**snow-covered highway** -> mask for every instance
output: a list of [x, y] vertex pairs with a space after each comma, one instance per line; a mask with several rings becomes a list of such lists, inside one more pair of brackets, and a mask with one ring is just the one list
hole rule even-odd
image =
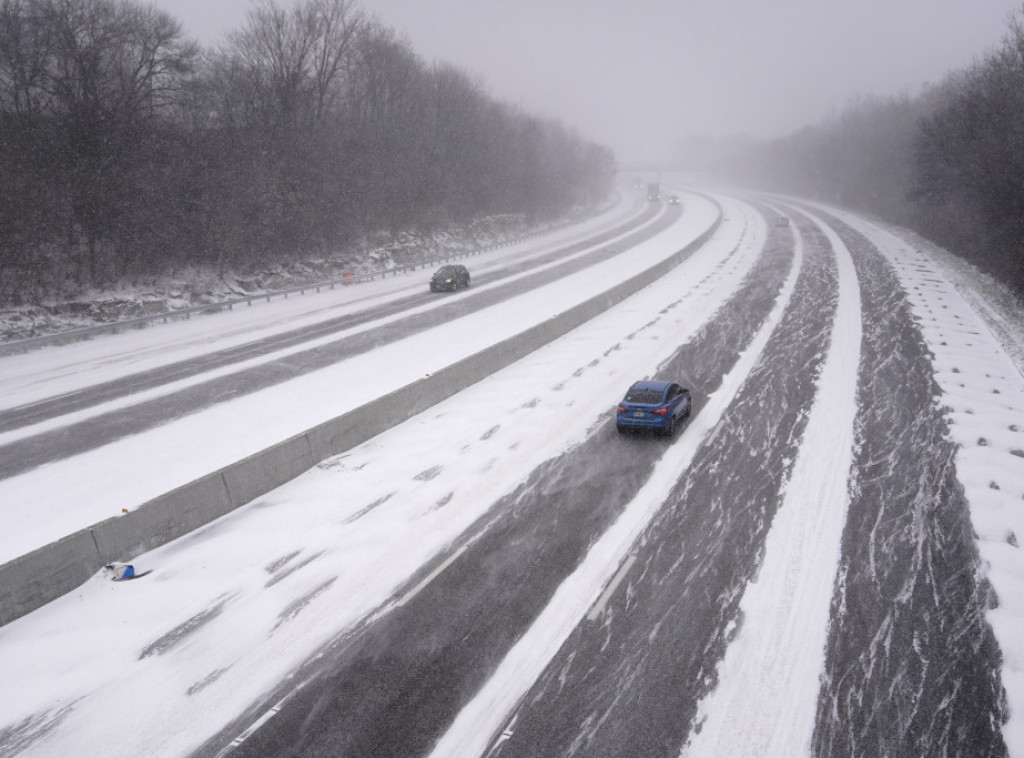
[[[723, 221], [711, 239], [656, 283], [520, 361], [197, 532], [133, 559], [147, 578], [119, 585], [97, 575], [78, 590], [0, 629], [0, 755], [585, 755], [589, 756], [907, 754], [1024, 755], [1023, 562], [1016, 540], [1024, 531], [1024, 378], [993, 333], [958, 293], [938, 259], [863, 218], [788, 200], [717, 196]], [[709, 226], [718, 210], [704, 195], [686, 193], [681, 215], [651, 238], [566, 275], [289, 381], [0, 481], [7, 528], [1, 540], [3, 560], [142, 502], [154, 493], [423, 376], [677, 251]], [[133, 355], [160, 362], [221, 338], [195, 333], [159, 348], [161, 328], [116, 338], [132, 348], [101, 353], [114, 339], [18, 357], [3, 403], [9, 408], [34, 402], [33, 359], [49, 394], [82, 389], [77, 364], [96, 381], [141, 369]], [[634, 379], [655, 375], [678, 379], [694, 391], [695, 415], [673, 440], [619, 438], [610, 417], [615, 403]], [[378, 283], [382, 302], [423, 287], [420, 277]], [[294, 312], [262, 322], [266, 332], [293, 328], [319, 316]], [[18, 430], [0, 433], [0, 445], [18, 441]], [[377, 303], [364, 289], [356, 309]], [[166, 329], [208, 329], [213, 321]], [[225, 325], [250, 315], [222, 314]], [[52, 431], [67, 420], [39, 422]]]

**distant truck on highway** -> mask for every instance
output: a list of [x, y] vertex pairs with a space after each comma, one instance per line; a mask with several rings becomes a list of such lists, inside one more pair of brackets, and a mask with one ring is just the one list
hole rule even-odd
[[660, 187], [659, 183], [648, 183], [647, 188], [647, 199], [651, 202], [660, 202]]

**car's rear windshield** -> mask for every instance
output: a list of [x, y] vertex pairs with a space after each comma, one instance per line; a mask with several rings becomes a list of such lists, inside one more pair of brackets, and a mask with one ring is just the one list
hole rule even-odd
[[628, 402], [650, 404], [660, 403], [663, 399], [664, 395], [663, 391], [650, 389], [631, 389], [627, 392], [625, 400]]

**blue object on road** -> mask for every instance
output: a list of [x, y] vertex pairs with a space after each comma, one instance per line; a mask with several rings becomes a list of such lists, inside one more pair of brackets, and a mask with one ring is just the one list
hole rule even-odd
[[136, 574], [133, 565], [129, 564], [112, 564], [104, 567], [113, 574], [112, 578], [114, 581], [118, 581], [135, 578]]
[[634, 382], [616, 409], [616, 426], [620, 434], [629, 431], [655, 430], [667, 435], [673, 434], [679, 421], [690, 417], [691, 407], [691, 395], [689, 390], [674, 382], [655, 380]]

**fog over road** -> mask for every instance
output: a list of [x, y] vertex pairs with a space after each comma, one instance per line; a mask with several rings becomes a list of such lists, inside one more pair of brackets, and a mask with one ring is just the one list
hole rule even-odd
[[[609, 274], [679, 249], [722, 213], [712, 237], [659, 281], [519, 362], [186, 538], [134, 559], [155, 569], [150, 579], [114, 589], [102, 580], [0, 629], [0, 663], [16, 673], [18, 655], [49, 661], [16, 709], [11, 688], [0, 689], [0, 755], [44, 755], [73, 745], [109, 755], [292, 756], [563, 756], [1014, 754], [1016, 731], [1004, 731], [1020, 690], [1002, 680], [1017, 651], [993, 631], [990, 611], [1000, 603], [999, 576], [987, 579], [979, 552], [977, 501], [951, 430], [938, 361], [918, 313], [923, 295], [911, 276], [941, 277], [925, 264], [905, 269], [887, 232], [848, 214], [788, 200], [684, 193], [681, 213], [636, 208], [630, 217], [641, 229], [596, 232], [588, 243], [550, 244], [518, 266], [496, 261], [471, 289], [418, 316], [401, 310], [432, 303], [426, 295], [399, 292], [339, 320], [320, 319], [326, 333], [368, 319], [354, 339], [273, 359], [300, 374], [308, 351], [320, 371], [336, 363], [371, 382], [386, 344], [400, 344], [416, 362], [454, 321], [485, 335], [499, 309], [550, 307], [559, 289], [616, 284]], [[647, 376], [673, 378], [693, 390], [694, 414], [673, 438], [623, 437], [614, 431], [613, 406], [631, 381]], [[124, 651], [106, 651], [73, 675], [71, 648], [94, 645], [115, 629], [128, 633]], [[160, 695], [128, 725], [105, 713], [111, 697]], [[1024, 379], [1005, 374], [998, 402], [1018, 403]], [[1002, 478], [1001, 492], [1020, 500], [1024, 468]], [[56, 409], [47, 434], [66, 438]], [[1017, 436], [994, 447], [1024, 448]], [[213, 378], [229, 388], [238, 374]], [[273, 361], [251, 375], [273, 375]]]

